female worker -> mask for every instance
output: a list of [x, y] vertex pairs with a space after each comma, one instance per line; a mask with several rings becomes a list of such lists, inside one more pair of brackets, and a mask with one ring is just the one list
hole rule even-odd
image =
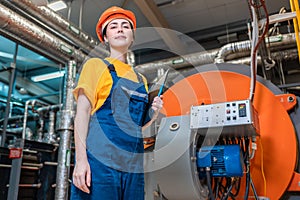
[[[75, 166], [73, 174], [73, 181], [71, 195], [71, 199], [132, 200], [144, 200], [143, 150], [142, 128], [145, 124], [145, 119], [148, 101], [147, 84], [145, 78], [135, 71], [132, 66], [126, 64], [126, 56], [129, 48], [132, 44], [134, 39], [134, 31], [136, 28], [136, 19], [134, 14], [130, 11], [115, 6], [106, 10], [100, 17], [96, 27], [97, 34], [101, 42], [105, 42], [109, 46], [110, 52], [110, 56], [104, 60], [97, 58], [91, 58], [83, 66], [77, 86], [74, 91], [74, 95], [77, 101], [77, 113], [75, 119], [75, 129], [74, 133], [75, 143]], [[153, 118], [146, 124], [148, 125], [154, 121], [162, 107], [163, 102], [160, 97], [155, 97], [151, 107], [154, 111]]]

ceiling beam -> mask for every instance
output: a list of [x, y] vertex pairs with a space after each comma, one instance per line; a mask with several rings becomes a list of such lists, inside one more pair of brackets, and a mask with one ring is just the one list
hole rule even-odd
[[121, 8], [123, 8], [128, 4], [129, 0], [124, 0], [121, 6]]
[[172, 29], [171, 28], [167, 21], [153, 0], [145, 0], [147, 1], [141, 0], [134, 0], [135, 4], [139, 7], [142, 12], [152, 25], [153, 27], [166, 28], [164, 29], [155, 29], [162, 38], [165, 43], [170, 49], [173, 52], [179, 53], [180, 55], [181, 51], [183, 54], [186, 50], [186, 46], [185, 45], [179, 38], [176, 34], [176, 31], [169, 30], [167, 29]]

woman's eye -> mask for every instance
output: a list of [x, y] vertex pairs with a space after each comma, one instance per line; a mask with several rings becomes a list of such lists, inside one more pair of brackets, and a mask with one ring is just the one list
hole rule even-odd
[[122, 28], [128, 29], [131, 27], [127, 24], [126, 24], [122, 26], [124, 27]]

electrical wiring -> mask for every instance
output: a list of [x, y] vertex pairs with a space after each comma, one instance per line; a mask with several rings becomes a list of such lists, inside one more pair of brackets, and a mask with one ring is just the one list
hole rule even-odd
[[267, 187], [266, 186], [266, 180], [264, 172], [264, 167], [263, 162], [264, 164], [263, 159], [263, 146], [261, 140], [261, 138], [259, 138], [259, 143], [261, 151], [261, 171], [264, 184], [264, 196], [266, 196]]
[[252, 26], [253, 28], [252, 32], [251, 51], [251, 72], [250, 77], [251, 75], [250, 90], [249, 99], [252, 101], [255, 90], [256, 75], [257, 61], [257, 52], [256, 47], [258, 43], [258, 21], [255, 8], [253, 7], [251, 7], [251, 11], [253, 18]]
[[[264, 0], [260, 0], [260, 5], [257, 5], [255, 4], [250, 0], [251, 10], [251, 11], [253, 18], [253, 30], [252, 39], [251, 58], [251, 74], [250, 93], [249, 98], [252, 102], [255, 91], [256, 74], [257, 68], [257, 53], [259, 46], [264, 39], [268, 31], [269, 21], [269, 17], [268, 13]], [[266, 22], [264, 26], [264, 30], [260, 38], [259, 39], [258, 26], [258, 21], [256, 11], [256, 9], [260, 9], [258, 8], [262, 7], [265, 13], [266, 17]], [[257, 40], [258, 38], [258, 42]]]
[[250, 182], [251, 186], [255, 199], [255, 200], [259, 200], [259, 198], [256, 191], [253, 181], [251, 177], [251, 174], [250, 177]]

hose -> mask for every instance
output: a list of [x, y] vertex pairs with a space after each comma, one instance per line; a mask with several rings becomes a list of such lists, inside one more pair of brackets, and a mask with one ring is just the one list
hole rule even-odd
[[207, 182], [209, 193], [209, 199], [211, 200], [215, 200], [215, 199], [212, 189], [211, 177], [210, 173], [210, 169], [208, 166], [206, 169], [206, 174]]
[[244, 200], [248, 200], [249, 190], [250, 176], [250, 168], [248, 164], [247, 164], [246, 168], [247, 166], [248, 170], [246, 174], [246, 186]]
[[231, 192], [232, 188], [234, 183], [230, 185], [230, 188], [229, 186], [227, 193], [226, 191], [226, 195], [222, 198], [222, 200], [226, 200]]
[[[251, 185], [254, 195], [255, 199], [258, 200], [259, 199], [254, 185], [252, 178], [250, 176], [250, 181]], [[249, 172], [249, 174], [250, 174], [250, 173]]]

